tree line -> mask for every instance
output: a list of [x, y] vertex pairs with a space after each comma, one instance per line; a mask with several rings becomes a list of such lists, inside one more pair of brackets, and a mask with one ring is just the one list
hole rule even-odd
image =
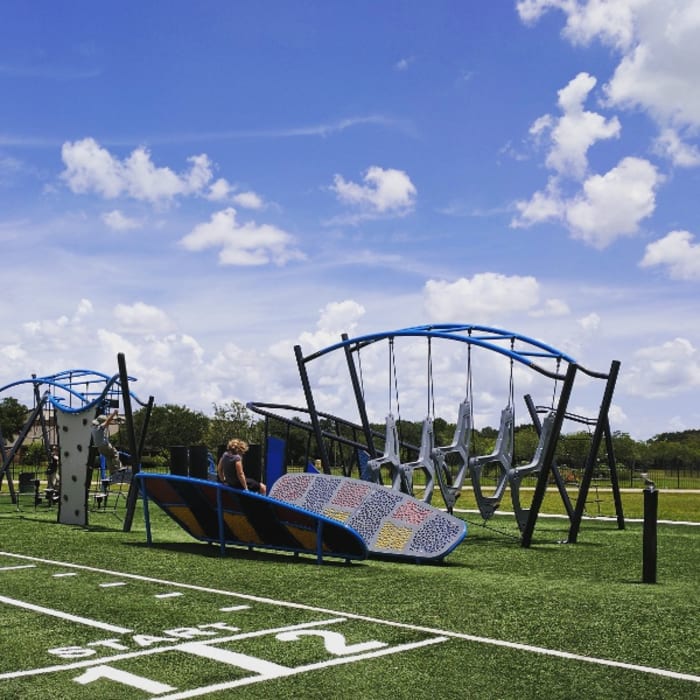
[[[213, 404], [212, 415], [180, 405], [168, 404], [152, 407], [144, 443], [146, 457], [161, 462], [167, 462], [169, 448], [178, 445], [206, 445], [215, 457], [221, 448], [233, 437], [239, 437], [253, 444], [262, 444], [265, 437], [265, 420], [252, 412], [243, 404], [235, 400], [221, 405]], [[634, 440], [628, 433], [617, 431], [611, 437], [618, 467], [639, 471], [650, 469], [700, 470], [700, 429], [661, 433], [645, 441]], [[589, 451], [591, 435], [586, 429], [578, 432], [562, 434], [557, 447], [556, 460], [561, 467], [579, 469], [583, 467]], [[288, 429], [271, 418], [270, 432], [287, 439], [287, 455], [290, 463], [303, 465], [305, 459], [315, 459], [313, 440], [299, 422], [299, 430]], [[0, 401], [0, 430], [6, 445], [18, 435], [28, 420], [29, 409], [14, 398], [9, 397]], [[534, 425], [519, 425], [515, 429], [514, 463], [518, 464], [530, 461], [535, 452], [539, 439]], [[472, 433], [471, 448], [472, 454], [487, 454], [494, 449], [498, 428], [486, 427]], [[401, 441], [418, 447], [421, 437], [422, 423], [401, 420], [399, 429]], [[434, 421], [435, 442], [439, 445], [450, 444], [456, 426], [438, 417]], [[329, 450], [332, 459], [349, 460], [351, 450], [332, 443]], [[113, 438], [114, 444], [128, 451], [128, 438], [123, 424]], [[133, 414], [136, 436], [141, 434], [146, 416], [146, 409], [140, 409]], [[329, 424], [324, 429], [352, 440], [358, 437]], [[41, 446], [27, 445], [33, 459], [41, 459]], [[384, 434], [384, 424], [372, 426], [379, 436]], [[598, 456], [602, 463], [606, 460], [604, 443]]]

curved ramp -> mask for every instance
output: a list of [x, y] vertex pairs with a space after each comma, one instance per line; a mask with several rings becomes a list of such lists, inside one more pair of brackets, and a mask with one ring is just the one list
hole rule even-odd
[[320, 562], [325, 557], [336, 557], [348, 560], [367, 558], [367, 548], [360, 535], [348, 526], [331, 519], [261, 495], [231, 488], [221, 483], [182, 476], [157, 474], [141, 472], [135, 476], [143, 497], [148, 543], [152, 541], [148, 506], [151, 501], [155, 503], [181, 527], [193, 537], [201, 541], [219, 544], [223, 555], [226, 545], [233, 545], [290, 551], [315, 555]]
[[459, 519], [410, 496], [371, 482], [324, 474], [290, 473], [277, 480], [270, 491], [272, 497], [344, 523], [358, 532], [366, 542], [369, 556], [396, 558], [417, 561], [441, 560], [463, 541], [467, 533], [466, 523]]

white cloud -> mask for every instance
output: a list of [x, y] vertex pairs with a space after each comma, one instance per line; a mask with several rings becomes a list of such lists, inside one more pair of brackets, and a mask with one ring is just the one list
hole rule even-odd
[[141, 302], [137, 302], [131, 305], [119, 304], [114, 308], [114, 316], [120, 330], [124, 332], [143, 334], [161, 333], [166, 332], [172, 329], [173, 325], [171, 321], [163, 311], [153, 306]]
[[700, 365], [696, 349], [687, 338], [678, 337], [661, 345], [648, 347], [638, 350], [635, 354], [632, 366], [622, 375], [624, 387], [629, 394], [649, 398], [659, 398], [671, 396], [687, 391], [696, 391], [700, 384]]
[[700, 43], [697, 39], [700, 28], [700, 4], [695, 0], [617, 0], [610, 2], [595, 0], [580, 2], [569, 0], [522, 0], [517, 6], [521, 19], [527, 23], [534, 23], [549, 9], [560, 9], [566, 16], [565, 37], [575, 44], [586, 45], [596, 40], [618, 52], [621, 58], [613, 76], [605, 88], [609, 103], [614, 106], [645, 110], [663, 126], [674, 125], [700, 126], [700, 93], [697, 89], [697, 76], [700, 71]]
[[536, 318], [539, 317], [558, 317], [565, 316], [570, 314], [570, 309], [567, 303], [560, 299], [550, 299], [545, 301], [541, 309], [537, 309], [529, 312], [529, 315]]
[[361, 207], [368, 215], [387, 214], [403, 215], [411, 211], [414, 206], [417, 191], [406, 172], [395, 169], [386, 169], [376, 166], [370, 166], [363, 176], [364, 185], [346, 181], [341, 175], [336, 174], [331, 188], [342, 202]]
[[605, 248], [618, 237], [634, 235], [637, 231], [641, 220], [651, 215], [655, 207], [655, 191], [662, 180], [656, 169], [648, 160], [629, 157], [623, 159], [619, 164], [604, 175], [594, 175], [584, 182], [582, 194], [567, 203], [565, 217], [574, 238], [581, 239], [597, 248]]
[[341, 341], [341, 334], [345, 332], [352, 338], [359, 321], [365, 315], [365, 308], [353, 300], [345, 300], [341, 302], [330, 302], [321, 309], [316, 331], [302, 333], [299, 338], [299, 343], [304, 346], [306, 353], [310, 350], [318, 350]]
[[507, 276], [500, 274], [487, 272], [474, 275], [471, 279], [462, 277], [454, 282], [430, 280], [424, 286], [424, 306], [429, 319], [441, 322], [463, 322], [465, 318], [491, 319], [502, 314], [532, 310], [539, 303], [539, 286], [537, 280], [530, 276]]
[[65, 142], [62, 147], [62, 158], [66, 168], [60, 175], [74, 193], [84, 193], [95, 192], [108, 199], [126, 196], [153, 203], [169, 201], [178, 196], [203, 194], [212, 178], [212, 166], [207, 156], [203, 154], [188, 158], [190, 169], [179, 174], [166, 167], [156, 167], [147, 148], [140, 147], [136, 149], [122, 162], [90, 137], [74, 142]]
[[415, 61], [414, 57], [406, 57], [399, 60], [394, 64], [394, 68], [398, 71], [404, 71], [408, 69], [410, 65]]
[[225, 178], [219, 178], [214, 182], [212, 183], [206, 196], [210, 201], [223, 201], [229, 198], [234, 189], [230, 183]]
[[219, 202], [230, 201], [243, 208], [258, 210], [264, 208], [264, 202], [262, 197], [253, 191], [238, 192], [236, 187], [223, 178], [219, 178], [209, 186], [208, 191], [205, 196], [209, 201]]
[[250, 191], [237, 193], [233, 197], [233, 202], [239, 206], [248, 209], [258, 210], [263, 209], [264, 203], [261, 197], [254, 192]]
[[604, 43], [624, 49], [630, 46], [635, 33], [633, 10], [637, 6], [645, 4], [646, 0], [615, 0], [615, 2], [585, 2], [566, 0], [520, 0], [517, 4], [517, 9], [523, 22], [530, 24], [536, 22], [548, 9], [560, 9], [567, 14], [567, 23], [563, 33], [573, 44], [586, 44], [595, 38], [600, 38]]
[[545, 189], [535, 192], [529, 200], [522, 200], [514, 203], [519, 215], [512, 219], [511, 226], [516, 228], [529, 226], [537, 223], [564, 218], [566, 203], [558, 187], [558, 178], [550, 177]]
[[103, 213], [101, 218], [108, 227], [118, 231], [125, 231], [140, 228], [143, 224], [138, 220], [126, 216], [119, 210], [113, 210], [110, 212]]
[[644, 257], [640, 263], [640, 267], [667, 266], [670, 278], [685, 280], [700, 280], [700, 244], [693, 244], [694, 237], [690, 232], [678, 230], [669, 233], [661, 239], [647, 245]]
[[663, 130], [654, 143], [654, 152], [668, 158], [676, 167], [694, 167], [700, 165], [700, 148], [694, 145], [683, 142], [676, 130], [669, 128]]
[[577, 322], [581, 329], [589, 333], [597, 331], [599, 329], [601, 321], [600, 316], [596, 313], [591, 313], [580, 319], [579, 318]]
[[[596, 79], [586, 73], [580, 73], [558, 92], [558, 103], [563, 114], [553, 125], [551, 131], [552, 147], [546, 159], [547, 166], [563, 176], [579, 179], [584, 176], [588, 168], [587, 153], [590, 147], [600, 140], [620, 136], [620, 123], [616, 117], [607, 120], [600, 114], [584, 110], [583, 104], [596, 83]], [[541, 131], [543, 122], [541, 117], [532, 128]]]
[[655, 193], [663, 178], [649, 161], [638, 158], [626, 157], [604, 175], [593, 175], [583, 182], [581, 192], [567, 199], [559, 190], [559, 178], [551, 177], [545, 190], [534, 193], [530, 200], [519, 201], [514, 204], [519, 214], [511, 220], [511, 227], [523, 227], [549, 221], [561, 221], [566, 224], [573, 238], [579, 239], [596, 248], [603, 249], [622, 236], [631, 236], [637, 233], [641, 221], [651, 215], [655, 208]]
[[180, 240], [180, 245], [189, 251], [200, 251], [210, 248], [220, 248], [219, 258], [220, 264], [249, 266], [270, 264], [283, 265], [290, 261], [304, 259], [304, 254], [294, 247], [294, 240], [291, 235], [272, 225], [258, 225], [254, 222], [239, 224], [236, 219], [236, 210], [230, 207], [213, 214], [207, 223], [199, 224], [188, 234]]

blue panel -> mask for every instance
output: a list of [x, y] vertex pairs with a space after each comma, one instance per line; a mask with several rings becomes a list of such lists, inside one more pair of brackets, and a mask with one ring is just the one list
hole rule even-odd
[[271, 436], [268, 436], [266, 442], [265, 482], [268, 489], [274, 484], [274, 482], [282, 476], [285, 470], [285, 452], [286, 444], [283, 439]]

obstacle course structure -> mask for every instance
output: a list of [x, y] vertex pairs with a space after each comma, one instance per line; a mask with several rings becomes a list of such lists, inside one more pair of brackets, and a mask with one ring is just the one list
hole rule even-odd
[[140, 472], [135, 478], [141, 488], [148, 544], [152, 544], [152, 532], [149, 507], [149, 501], [154, 503], [195, 539], [218, 545], [223, 556], [227, 545], [279, 550], [315, 555], [320, 564], [324, 557], [337, 557], [347, 560], [367, 558], [367, 548], [363, 540], [355, 530], [337, 521], [274, 499], [227, 486], [220, 483], [188, 477]]
[[[124, 355], [118, 354], [119, 373], [112, 376], [86, 369], [74, 369], [47, 376], [35, 376], [0, 387], [0, 392], [26, 384], [31, 384], [35, 398], [35, 407], [11, 449], [6, 450], [0, 435], [3, 458], [0, 477], [6, 477], [13, 502], [17, 498], [10, 470], [13, 460], [33, 426], [39, 421], [47, 456], [52, 446], [58, 446], [61, 464], [58, 523], [84, 526], [88, 524], [88, 498], [92, 469], [97, 456], [91, 441], [92, 420], [97, 416], [121, 405], [127, 431], [133, 470], [138, 472], [143, 439], [138, 444], [133, 427], [131, 408], [133, 400], [150, 410], [153, 404], [153, 396], [145, 404], [130, 390], [129, 383], [136, 380], [127, 374]], [[125, 529], [130, 529], [136, 491], [130, 488]], [[51, 412], [53, 420], [46, 419]]]
[[[450, 513], [468, 477], [471, 481], [479, 510], [485, 520], [491, 518], [509, 491], [523, 546], [530, 546], [539, 511], [550, 479], [556, 484], [570, 520], [568, 542], [576, 542], [583, 516], [585, 504], [601, 444], [605, 442], [619, 529], [624, 526], [609, 420], [609, 412], [620, 363], [614, 360], [607, 372], [593, 371], [582, 366], [571, 356], [535, 339], [499, 328], [462, 324], [438, 324], [419, 326], [350, 338], [344, 333], [339, 342], [305, 356], [298, 344], [294, 349], [306, 403], [304, 407], [251, 402], [248, 407], [266, 418], [266, 436], [272, 420], [300, 428], [299, 413], [307, 418], [306, 428], [325, 472], [329, 475], [331, 462], [329, 451], [339, 445], [354, 451], [361, 476], [408, 494], [413, 494], [414, 475], [420, 471], [424, 498], [429, 503], [436, 486]], [[383, 435], [372, 428], [368, 416], [362, 372], [362, 353], [371, 346], [384, 343], [388, 348], [390, 389], [398, 386], [394, 344], [409, 337], [426, 343], [428, 403], [419, 446], [407, 444], [400, 437], [397, 427], [401, 416], [394, 414], [391, 398]], [[591, 440], [576, 503], [572, 504], [554, 456], [564, 422], [576, 418], [567, 410], [575, 380], [580, 375], [603, 383], [598, 415], [585, 420], [591, 429]], [[472, 442], [475, 416], [472, 359], [472, 350], [486, 351], [505, 359], [509, 367], [509, 387], [507, 404], [502, 413], [494, 450], [488, 454], [476, 455]], [[446, 341], [467, 348], [465, 394], [459, 405], [453, 439], [446, 445], [435, 444], [432, 350], [433, 344]], [[332, 354], [343, 353], [358, 417], [356, 422], [318, 411], [309, 369], [313, 363]], [[536, 405], [529, 394], [524, 397], [532, 421], [539, 435], [539, 442], [530, 460], [524, 463], [514, 463], [515, 397], [515, 368], [533, 373], [546, 381], [551, 398], [549, 404]], [[520, 488], [525, 477], [534, 477], [538, 480], [529, 508], [523, 505]], [[488, 494], [483, 482], [484, 471], [496, 467], [498, 474], [495, 488]], [[399, 413], [399, 397], [396, 389], [395, 407]], [[367, 455], [366, 464], [361, 465], [363, 453]], [[282, 413], [297, 413], [289, 419]]]

